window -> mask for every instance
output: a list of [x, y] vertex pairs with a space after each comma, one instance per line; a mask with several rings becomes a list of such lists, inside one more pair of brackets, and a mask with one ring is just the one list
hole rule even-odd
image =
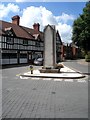
[[18, 39], [20, 40], [20, 43], [18, 44], [23, 44], [23, 40], [22, 39]]
[[32, 50], [32, 46], [30, 46], [29, 45], [28, 50]]
[[42, 42], [40, 42], [40, 46], [44, 46]]
[[11, 36], [15, 36], [15, 34], [12, 27], [7, 27], [9, 28], [5, 28], [5, 31], [6, 35]]
[[14, 44], [14, 49], [18, 49], [18, 45], [16, 44]]
[[27, 58], [27, 54], [20, 54], [20, 58]]
[[28, 40], [23, 40], [23, 45], [28, 45]]
[[14, 43], [18, 44], [16, 43], [18, 43], [18, 39], [16, 38], [14, 38]]
[[32, 41], [32, 45], [35, 45], [35, 41]]
[[17, 47], [18, 45], [18, 50], [20, 48], [18, 44]]
[[40, 47], [40, 42], [37, 42], [36, 40], [35, 45], [36, 47]]
[[6, 34], [9, 36], [14, 36], [12, 31], [10, 30], [6, 30]]
[[2, 59], [6, 59], [13, 58], [17, 58], [17, 54], [15, 53], [2, 53]]
[[20, 39], [17, 39], [17, 43], [20, 44]]
[[7, 36], [5, 40], [4, 38], [4, 42], [6, 42], [8, 44], [14, 44], [14, 38], [15, 34], [12, 28], [13, 27], [8, 27], [10, 28], [5, 28], [5, 32]]
[[5, 43], [7, 39], [5, 38], [7, 37], [4, 37], [4, 41]]
[[30, 39], [28, 42], [29, 45], [32, 45], [32, 41]]
[[12, 37], [8, 36], [6, 39], [7, 44], [14, 44], [14, 39]]
[[2, 48], [4, 48], [4, 43], [2, 43]]

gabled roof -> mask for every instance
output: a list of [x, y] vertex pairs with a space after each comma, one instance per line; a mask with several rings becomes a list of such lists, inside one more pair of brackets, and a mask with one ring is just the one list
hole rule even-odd
[[[44, 40], [44, 33], [40, 31], [38, 31], [34, 29], [22, 26], [7, 22], [3, 21], [0, 20], [0, 33], [1, 35], [5, 35], [6, 34], [6, 30], [12, 30], [15, 36], [21, 38], [26, 39], [24, 38], [32, 40], [30, 39], [34, 40], [37, 40], [38, 39], [42, 41]], [[55, 26], [53, 25], [47, 25], [44, 30], [44, 32], [47, 28], [48, 27], [49, 27], [53, 30], [55, 30]], [[59, 38], [60, 38], [60, 42], [62, 43], [58, 30], [56, 34], [58, 34]]]
[[44, 31], [49, 27], [53, 30], [55, 30], [55, 26], [53, 25], [49, 25], [49, 23], [46, 27], [45, 25]]
[[42, 32], [36, 31], [32, 29], [21, 26], [15, 25], [15, 24], [3, 21], [0, 20], [0, 25], [2, 25], [2, 28], [0, 28], [1, 29], [0, 32], [2, 35], [5, 35], [5, 30], [6, 28], [10, 28], [10, 26], [13, 30], [16, 36], [22, 38], [33, 39], [34, 41], [35, 37], [34, 38], [33, 34], [40, 34], [42, 37]]
[[61, 45], [63, 44], [61, 39], [58, 29], [56, 33], [56, 34], [59, 38]]
[[35, 35], [37, 35], [38, 34], [43, 42], [43, 32], [39, 31], [29, 28], [22, 26], [21, 27], [29, 34], [31, 34], [35, 39]]

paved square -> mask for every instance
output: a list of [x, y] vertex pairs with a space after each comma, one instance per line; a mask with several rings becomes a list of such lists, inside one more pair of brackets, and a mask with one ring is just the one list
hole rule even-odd
[[84, 79], [84, 82], [78, 82], [78, 80], [61, 80], [57, 81], [57, 79], [49, 78], [32, 78], [22, 79], [16, 75], [25, 70], [27, 69], [23, 67], [22, 68], [17, 68], [3, 69], [2, 80], [2, 112], [3, 118], [87, 118], [88, 116], [88, 84], [87, 80]]

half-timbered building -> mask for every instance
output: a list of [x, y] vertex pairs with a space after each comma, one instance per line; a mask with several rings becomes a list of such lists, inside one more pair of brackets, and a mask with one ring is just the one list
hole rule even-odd
[[[33, 29], [28, 27], [22, 26], [20, 24], [20, 17], [17, 15], [12, 17], [12, 22], [10, 23], [11, 22], [1, 21], [0, 19], [0, 49], [2, 58], [1, 63], [2, 65], [13, 64], [30, 63], [32, 63], [33, 59], [40, 57], [43, 57], [44, 49], [44, 43], [43, 32], [40, 31], [40, 24], [38, 23], [34, 23], [33, 28]], [[61, 40], [61, 39], [58, 31], [56, 34], [56, 39], [57, 43], [56, 41], [57, 51], [57, 61], [60, 61], [60, 44], [62, 43]]]

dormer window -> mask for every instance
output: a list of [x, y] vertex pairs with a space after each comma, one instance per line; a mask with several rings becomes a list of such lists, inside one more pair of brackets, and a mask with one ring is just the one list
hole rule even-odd
[[5, 31], [6, 35], [10, 36], [14, 36], [15, 34], [12, 28], [13, 27], [8, 27], [10, 28], [5, 28]]
[[10, 28], [5, 28], [5, 32], [7, 36], [6, 41], [8, 44], [14, 44], [14, 40], [13, 36], [15, 35], [13, 30], [12, 27], [8, 27]]
[[6, 34], [9, 36], [13, 36], [13, 33], [10, 31], [6, 31]]

